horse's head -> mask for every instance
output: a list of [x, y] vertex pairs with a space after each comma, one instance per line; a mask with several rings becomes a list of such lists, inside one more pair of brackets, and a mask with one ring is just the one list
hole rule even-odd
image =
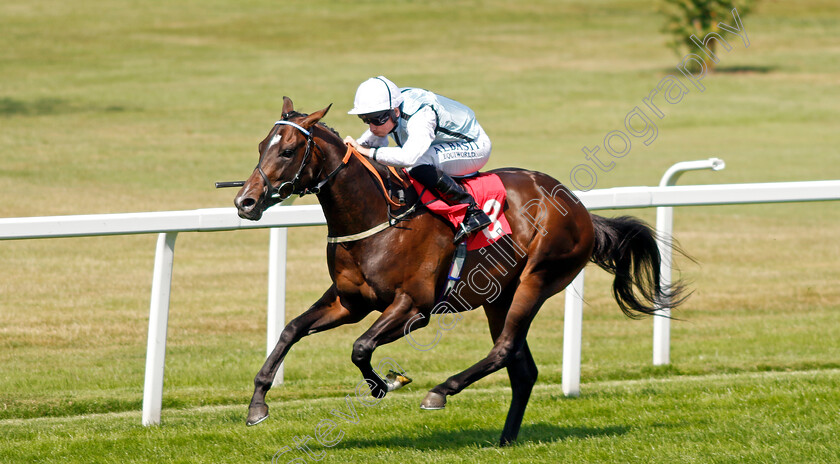
[[315, 144], [313, 131], [317, 122], [326, 115], [330, 106], [309, 115], [295, 113], [292, 101], [284, 96], [283, 119], [276, 122], [269, 134], [259, 145], [260, 157], [256, 168], [238, 193], [234, 201], [240, 217], [251, 220], [259, 220], [266, 209], [297, 193], [303, 193], [307, 186], [311, 185], [320, 171], [318, 164], [322, 161], [315, 153], [318, 149]]

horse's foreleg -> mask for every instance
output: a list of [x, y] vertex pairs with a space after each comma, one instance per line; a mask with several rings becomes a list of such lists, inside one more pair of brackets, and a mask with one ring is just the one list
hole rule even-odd
[[[377, 346], [392, 342], [404, 336], [406, 331], [406, 324], [417, 311], [411, 298], [404, 294], [400, 294], [365, 333], [356, 340], [353, 346], [352, 361], [359, 369], [371, 388], [371, 394], [376, 398], [383, 398], [388, 391], [387, 384], [376, 372], [370, 364], [373, 352]], [[427, 317], [412, 326], [419, 327], [428, 321]]]
[[266, 394], [270, 388], [279, 367], [291, 346], [305, 336], [333, 328], [348, 323], [358, 322], [366, 316], [369, 311], [350, 311], [340, 303], [335, 287], [331, 287], [321, 298], [306, 311], [289, 323], [283, 330], [275, 347], [254, 379], [255, 389], [249, 407], [247, 425], [255, 425], [266, 419], [268, 415], [268, 407], [265, 401]]

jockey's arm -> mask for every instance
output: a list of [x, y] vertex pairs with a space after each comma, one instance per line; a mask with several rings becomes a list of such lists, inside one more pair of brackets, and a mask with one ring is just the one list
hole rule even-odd
[[423, 154], [428, 150], [435, 138], [435, 131], [437, 124], [436, 112], [429, 106], [423, 108], [410, 117], [406, 124], [408, 137], [402, 147], [384, 147], [376, 149], [376, 160], [384, 164], [396, 167], [412, 167], [416, 165]]

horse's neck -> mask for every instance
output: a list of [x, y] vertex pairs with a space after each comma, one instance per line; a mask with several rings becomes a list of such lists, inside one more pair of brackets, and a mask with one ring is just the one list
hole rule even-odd
[[[372, 228], [388, 220], [388, 206], [380, 189], [370, 173], [359, 160], [351, 157], [346, 167], [325, 185], [317, 196], [325, 214], [329, 236], [341, 236], [355, 234]], [[325, 162], [324, 177], [342, 164], [342, 159], [346, 153], [346, 147], [340, 142], [331, 141], [325, 151]], [[384, 179], [387, 173], [378, 167], [380, 174]]]

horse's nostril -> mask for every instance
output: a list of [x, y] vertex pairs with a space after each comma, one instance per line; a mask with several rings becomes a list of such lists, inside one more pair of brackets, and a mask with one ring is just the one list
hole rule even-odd
[[249, 210], [253, 208], [256, 204], [256, 200], [252, 198], [248, 197], [244, 198], [242, 198], [238, 203], [239, 208], [245, 210]]

